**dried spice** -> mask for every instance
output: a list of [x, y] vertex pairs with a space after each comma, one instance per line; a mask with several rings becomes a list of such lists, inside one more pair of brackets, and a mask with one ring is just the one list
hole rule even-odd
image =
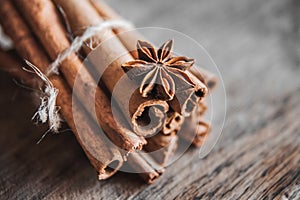
[[170, 40], [164, 43], [159, 49], [155, 49], [153, 45], [145, 41], [138, 40], [137, 44], [138, 58], [137, 60], [127, 62], [122, 65], [123, 70], [128, 74], [129, 78], [134, 79], [140, 81], [140, 86], [139, 90], [143, 97], [146, 97], [150, 94], [157, 98], [165, 100], [172, 100], [175, 94], [176, 88], [191, 88], [195, 87], [195, 84], [185, 72], [188, 69], [194, 64], [195, 60], [184, 56], [172, 57], [173, 41], [174, 40]]
[[[136, 82], [128, 79], [120, 66], [124, 63], [133, 60], [132, 55], [123, 53], [127, 51], [118, 38], [113, 36], [113, 32], [107, 29], [104, 34], [98, 34], [93, 37], [92, 40], [87, 40], [88, 43], [92, 43], [92, 46], [97, 46], [102, 43], [96, 50], [97, 53], [91, 53], [91, 48], [83, 48], [84, 55], [89, 55], [89, 61], [96, 77], [101, 77], [102, 84], [101, 85], [107, 89], [107, 95], [116, 101], [116, 106], [122, 114], [132, 130], [139, 136], [152, 135], [162, 126], [164, 118], [164, 114], [169, 108], [166, 102], [159, 100], [153, 101], [153, 98], [143, 98], [139, 93], [134, 91], [138, 86]], [[96, 26], [104, 22], [97, 12], [89, 2], [90, 1], [72, 0], [55, 0], [55, 2], [60, 8], [64, 10], [65, 17], [68, 21], [73, 35], [81, 34], [82, 27], [87, 27]], [[144, 143], [144, 139], [143, 142], [139, 142], [140, 145], [135, 147], [141, 147]], [[149, 125], [148, 119], [152, 117], [153, 119]], [[128, 91], [132, 91], [128, 97]], [[106, 40], [108, 42], [101, 43]], [[119, 89], [117, 85], [121, 86]], [[123, 141], [121, 144], [125, 144]]]
[[[171, 161], [176, 149], [180, 146], [179, 139], [184, 139], [197, 146], [201, 146], [210, 130], [210, 124], [204, 121], [202, 117], [206, 109], [205, 101], [200, 101], [216, 82], [213, 75], [200, 71], [198, 75], [191, 68], [196, 61], [185, 56], [172, 56], [173, 40], [169, 40], [157, 49], [151, 43], [136, 40], [143, 37], [135, 32], [124, 37], [119, 36], [110, 41], [109, 45], [102, 49], [102, 54], [95, 60], [89, 60], [97, 72], [101, 72], [101, 66], [110, 66], [103, 74], [103, 87], [99, 87], [80, 58], [89, 53], [90, 49], [84, 47], [79, 56], [73, 52], [61, 65], [60, 71], [63, 75], [50, 75], [49, 80], [60, 90], [57, 103], [61, 108], [61, 113], [65, 120], [73, 131], [79, 143], [99, 174], [99, 179], [106, 179], [113, 175], [121, 166], [126, 161], [146, 182], [151, 183], [159, 178], [164, 171], [165, 166]], [[53, 61], [62, 52], [71, 45], [55, 6], [59, 7], [64, 10], [65, 18], [69, 22], [70, 30], [74, 35], [82, 27], [91, 27], [100, 25], [104, 20], [99, 14], [110, 10], [107, 6], [101, 9], [99, 13], [94, 9], [92, 1], [71, 0], [67, 1], [61, 0], [47, 1], [33, 0], [30, 5], [26, 0], [3, 0], [0, 7], [0, 21], [10, 37], [15, 43], [16, 50], [22, 57], [31, 61], [43, 72], [47, 71], [50, 57]], [[3, 69], [21, 79], [30, 86], [35, 83], [18, 65], [6, 59], [7, 55], [0, 50], [0, 63], [7, 64]], [[124, 71], [128, 73], [122, 86], [123, 93], [113, 97], [121, 107], [117, 114], [112, 116], [110, 96], [120, 78], [124, 76]], [[108, 28], [105, 34], [100, 34], [92, 40], [95, 46], [113, 36], [115, 32], [121, 32], [119, 28], [114, 27], [111, 32]], [[70, 86], [73, 86], [74, 79], [81, 68], [79, 76], [81, 83], [74, 104], [70, 104], [72, 95]], [[123, 94], [129, 91], [123, 88], [127, 85], [137, 90], [130, 96], [129, 107], [123, 106], [124, 101]], [[95, 95], [96, 99], [95, 106], [84, 101], [92, 94], [91, 90], [95, 85], [96, 91]], [[131, 45], [135, 47], [137, 43], [137, 49], [111, 62], [109, 61], [121, 52], [132, 50]], [[100, 125], [106, 135], [100, 134], [96, 122]], [[125, 116], [124, 112], [129, 111], [129, 118]], [[92, 114], [94, 106], [97, 115]], [[19, 16], [19, 12], [23, 15], [24, 19]], [[79, 119], [75, 126], [75, 118]], [[128, 77], [135, 80], [130, 81]]]
[[192, 112], [197, 106], [200, 101], [205, 97], [208, 91], [208, 90], [205, 84], [196, 77], [189, 71], [184, 72], [186, 73], [195, 84], [195, 85], [191, 86], [186, 84], [182, 84], [182, 80], [180, 79], [176, 79], [177, 82], [179, 87], [176, 88], [176, 98], [169, 102], [171, 108], [185, 117], [189, 116]]

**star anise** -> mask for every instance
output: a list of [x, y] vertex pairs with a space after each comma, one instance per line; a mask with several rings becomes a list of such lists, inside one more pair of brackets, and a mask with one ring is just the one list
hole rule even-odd
[[139, 90], [143, 97], [147, 97], [150, 93], [151, 94], [158, 98], [166, 100], [172, 100], [174, 97], [176, 89], [176, 79], [180, 79], [181, 85], [183, 82], [186, 86], [193, 87], [196, 85], [184, 71], [188, 69], [195, 63], [194, 59], [189, 58], [182, 56], [172, 57], [173, 40], [170, 40], [164, 43], [159, 49], [155, 49], [153, 45], [145, 41], [139, 41], [137, 42], [138, 60], [130, 61], [122, 65], [122, 67], [127, 74], [131, 79], [140, 80], [141, 84]]

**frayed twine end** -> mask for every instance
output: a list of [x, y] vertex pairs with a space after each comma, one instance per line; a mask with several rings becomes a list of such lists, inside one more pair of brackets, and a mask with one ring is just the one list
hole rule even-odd
[[37, 120], [37, 122], [46, 123], [48, 120], [49, 127], [48, 131], [43, 135], [41, 139], [45, 137], [48, 132], [52, 131], [57, 133], [60, 127], [62, 121], [60, 116], [59, 113], [60, 107], [56, 106], [56, 102], [57, 96], [59, 91], [53, 85], [47, 77], [35, 66], [31, 63], [29, 61], [25, 60], [26, 64], [32, 68], [34, 72], [38, 75], [45, 84], [45, 88], [42, 92], [41, 99], [41, 103], [37, 111], [32, 118], [32, 120]]

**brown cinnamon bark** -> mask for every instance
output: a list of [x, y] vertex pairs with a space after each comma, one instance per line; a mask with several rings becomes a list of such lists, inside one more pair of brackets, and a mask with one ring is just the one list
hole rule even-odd
[[202, 116], [205, 114], [205, 113], [207, 109], [207, 103], [205, 100], [203, 101], [198, 104], [198, 109], [197, 107], [198, 111], [197, 111], [201, 117]]
[[[129, 104], [129, 112], [132, 113], [131, 116], [131, 122], [133, 125], [133, 130], [140, 135], [147, 136], [149, 136], [154, 134], [160, 131], [164, 124], [165, 118], [167, 118], [165, 114], [168, 110], [169, 108], [168, 104], [164, 101], [155, 99], [150, 97], [148, 98], [140, 98], [141, 96], [138, 90], [136, 90], [133, 94], [132, 96], [135, 101]], [[137, 99], [142, 100], [140, 101], [136, 101]], [[143, 99], [148, 99], [144, 101]]]
[[[210, 124], [204, 121], [200, 120], [196, 126], [195, 125], [194, 123], [189, 123], [193, 120], [187, 120], [187, 123], [183, 125], [182, 130], [182, 134], [179, 134], [180, 137], [189, 142], [193, 144], [194, 146], [199, 147], [204, 143], [208, 134], [210, 130]], [[195, 127], [197, 128], [192, 128], [192, 126]]]
[[150, 155], [161, 165], [166, 167], [169, 163], [177, 148], [178, 142], [178, 137], [175, 132], [171, 133], [167, 135], [161, 132], [146, 140], [148, 141], [147, 145], [145, 145], [145, 149], [148, 153]]
[[[121, 65], [133, 59], [126, 49], [117, 37], [113, 37], [114, 35], [111, 30], [105, 30], [105, 32], [97, 35], [92, 38], [93, 47], [97, 46], [97, 54], [94, 56], [89, 56], [89, 60], [95, 67], [99, 74], [103, 74], [101, 79], [112, 95], [114, 91], [113, 97], [116, 101], [127, 119], [133, 127], [133, 129], [138, 135], [147, 136], [156, 133], [161, 128], [163, 120], [165, 116], [164, 113], [168, 110], [168, 106], [166, 102], [157, 100], [150, 97], [148, 98], [144, 98], [134, 90], [138, 87], [135, 82], [129, 79], [125, 74], [121, 67]], [[69, 23], [74, 34], [79, 35], [88, 27], [98, 25], [103, 22], [103, 20], [88, 0], [54, 0], [64, 11], [67, 17]], [[155, 119], [150, 122], [152, 123], [140, 123], [145, 115], [144, 111], [148, 112], [148, 108], [152, 108], [148, 115], [152, 115]], [[91, 48], [84, 48], [86, 55], [91, 52]], [[128, 96], [128, 91], [133, 91], [130, 97]], [[99, 46], [98, 46], [102, 41], [107, 41]], [[122, 87], [115, 87], [118, 85]]]
[[202, 118], [200, 105], [199, 108], [194, 111], [190, 117], [187, 118], [186, 117], [181, 129], [178, 134], [179, 136], [180, 137], [194, 145], [194, 146], [199, 147], [202, 145], [210, 131], [210, 123], [207, 122]]
[[[109, 145], [105, 138], [101, 137], [101, 133], [97, 134], [98, 130], [96, 126], [89, 119], [89, 117], [81, 106], [77, 100], [73, 107], [73, 114], [72, 116], [72, 108], [69, 102], [71, 99], [69, 88], [64, 84], [62, 80], [53, 81], [53, 84], [60, 82], [60, 92], [58, 96], [57, 103], [61, 108], [61, 111], [64, 116], [64, 118], [72, 130], [81, 146], [85, 152], [91, 163], [98, 172], [98, 176], [100, 180], [106, 179], [110, 177], [117, 172], [117, 170], [123, 165], [123, 160], [121, 155], [117, 148], [113, 146]], [[0, 69], [6, 71], [18, 79], [22, 80], [30, 87], [34, 89], [39, 89], [36, 84], [36, 82], [40, 82], [40, 79], [36, 76], [30, 76], [20, 67], [20, 63], [17, 59], [16, 56], [12, 56], [5, 52], [0, 49]], [[82, 122], [75, 127], [73, 116], [77, 118]], [[1, 8], [5, 8], [7, 5], [1, 3]], [[0, 8], [0, 12], [2, 11]]]
[[[64, 118], [72, 130], [90, 160], [92, 165], [95, 167], [99, 174], [99, 179], [104, 179], [109, 177], [114, 174], [123, 162], [122, 156], [116, 147], [109, 145], [104, 136], [98, 133], [100, 131], [90, 122], [89, 118], [79, 104], [74, 104], [72, 109], [72, 99], [71, 92], [64, 81], [58, 76], [51, 76], [49, 79], [58, 90], [59, 88], [59, 93], [57, 99], [57, 105], [61, 107], [61, 112]], [[0, 17], [1, 23], [7, 33], [14, 42], [18, 52], [23, 58], [28, 60], [34, 64], [41, 67], [44, 72], [49, 64], [47, 56], [44, 53], [42, 48], [35, 41], [30, 32], [9, 0], [2, 0], [0, 6]], [[74, 117], [76, 117], [81, 123], [74, 125]], [[106, 168], [113, 163], [116, 169]], [[26, 78], [22, 76], [21, 78]]]
[[195, 67], [190, 68], [191, 73], [195, 76], [200, 80], [203, 79], [205, 83], [210, 91], [214, 89], [216, 86], [218, 82], [216, 75], [215, 75], [207, 70], [206, 70], [202, 68], [197, 67], [193, 66]]
[[[94, 108], [96, 111], [97, 119], [96, 119], [112, 141], [121, 148], [127, 151], [133, 151], [138, 148], [140, 148], [147, 142], [142, 138], [137, 136], [129, 130], [119, 125], [115, 120], [112, 114], [110, 104], [105, 94], [97, 85], [89, 73], [74, 52], [61, 64], [60, 69], [70, 87], [72, 88], [76, 79], [79, 86], [76, 90], [73, 90], [81, 103], [82, 103], [89, 113], [93, 113]], [[56, 59], [58, 55], [70, 46], [65, 30], [61, 23], [55, 7], [50, 0], [32, 0], [29, 4], [27, 0], [14, 0], [15, 3], [35, 34], [39, 39], [51, 59]], [[47, 68], [48, 64], [42, 63], [38, 63], [37, 66]], [[89, 99], [91, 100], [95, 98], [95, 105], [93, 105], [89, 102], [85, 102]]]
[[[146, 41], [146, 40], [138, 31], [134, 30], [127, 29], [121, 28], [117, 28], [113, 30], [115, 34], [117, 34], [120, 40], [123, 44], [130, 52], [134, 58], [137, 58], [138, 56], [136, 49], [137, 40], [142, 40]], [[91, 3], [95, 8], [100, 16], [102, 17], [106, 20], [117, 19], [121, 19], [123, 18], [119, 15], [109, 6], [103, 1], [101, 0], [100, 1], [96, 0], [90, 0]]]
[[[190, 116], [193, 111], [198, 105], [205, 97], [208, 91], [206, 85], [190, 72], [186, 69], [186, 73], [191, 79], [195, 84], [195, 87], [186, 88], [185, 90], [179, 89], [177, 92], [176, 98], [169, 102], [170, 107], [176, 112], [177, 112], [186, 117]], [[200, 93], [200, 95], [197, 94]], [[204, 98], [203, 95], [201, 95], [204, 94]]]
[[164, 169], [158, 166], [156, 166], [155, 161], [154, 161], [146, 155], [143, 155], [143, 153], [132, 152], [128, 157], [128, 162], [132, 169], [137, 173], [149, 184], [153, 183], [155, 181], [160, 177], [164, 170]]

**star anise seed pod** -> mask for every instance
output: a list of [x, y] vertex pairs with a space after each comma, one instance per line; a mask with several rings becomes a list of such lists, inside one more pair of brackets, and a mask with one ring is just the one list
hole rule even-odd
[[137, 43], [138, 60], [130, 61], [122, 65], [122, 67], [127, 74], [131, 79], [135, 79], [140, 81], [141, 83], [139, 90], [143, 97], [147, 97], [150, 93], [151, 94], [158, 98], [166, 100], [172, 100], [174, 97], [176, 89], [176, 83], [173, 79], [181, 79], [183, 82], [191, 87], [195, 86], [195, 84], [184, 71], [188, 69], [194, 64], [195, 60], [183, 56], [173, 57], [172, 58], [173, 40], [170, 40], [164, 43], [160, 48], [156, 50], [154, 46], [148, 42], [139, 40]]

